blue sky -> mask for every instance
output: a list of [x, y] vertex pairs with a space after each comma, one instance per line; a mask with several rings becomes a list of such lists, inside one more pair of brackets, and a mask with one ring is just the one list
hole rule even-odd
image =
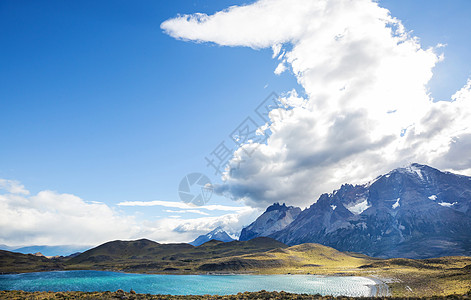
[[[205, 43], [184, 41], [193, 39], [182, 34], [178, 40], [162, 31], [161, 23], [182, 14], [205, 13], [209, 15], [231, 6], [254, 1], [207, 1], [50, 1], [1, 1], [0, 7], [0, 179], [20, 182], [33, 195], [46, 190], [75, 195], [88, 203], [101, 202], [121, 214], [152, 221], [176, 214], [161, 206], [117, 206], [123, 201], [179, 201], [177, 190], [181, 178], [191, 172], [204, 172], [214, 182], [221, 181], [203, 159], [222, 141], [230, 142], [227, 137], [241, 121], [252, 114], [255, 107], [273, 91], [281, 95], [295, 88], [302, 97], [304, 90], [291, 70], [275, 75], [274, 71], [279, 63], [270, 47], [255, 50], [248, 47], [226, 47], [218, 42]], [[471, 40], [469, 36], [471, 3], [467, 0], [447, 2], [441, 1], [424, 1], [389, 0], [379, 2], [419, 38], [424, 49], [443, 43], [445, 59], [437, 65], [429, 85], [431, 96], [437, 100], [447, 100], [464, 85], [471, 74], [469, 55]], [[243, 201], [235, 202], [221, 196], [214, 196], [210, 203], [231, 206], [255, 206]], [[192, 212], [180, 212], [182, 220], [202, 216]], [[210, 216], [223, 216], [227, 211], [209, 211]]]
[[77, 2], [47, 1], [43, 3], [16, 1], [7, 1], [2, 4], [1, 95], [1, 115], [2, 141], [0, 177], [19, 180], [33, 192], [48, 189], [75, 194], [87, 200], [114, 203], [130, 200], [176, 200], [178, 183], [187, 173], [196, 171], [212, 173], [206, 166], [204, 159], [260, 101], [272, 91], [284, 91], [296, 83], [289, 75], [275, 76], [272, 71], [276, 65], [269, 51], [254, 51], [242, 48], [227, 48], [181, 42], [163, 34], [159, 24], [181, 12], [191, 13], [202, 11], [210, 13], [238, 2], [222, 1], [205, 1], [190, 3], [186, 1], [143, 1], [138, 6], [130, 2], [83, 1]]

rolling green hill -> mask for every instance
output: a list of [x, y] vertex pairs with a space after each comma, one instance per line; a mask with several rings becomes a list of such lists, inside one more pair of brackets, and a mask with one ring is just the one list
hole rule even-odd
[[106, 270], [113, 270], [133, 272], [158, 273], [164, 272], [181, 273], [194, 272], [198, 270], [199, 265], [211, 260], [267, 251], [278, 248], [286, 248], [287, 246], [282, 243], [270, 238], [262, 237], [247, 241], [234, 241], [226, 243], [214, 240], [208, 242], [202, 245], [196, 247], [189, 244], [160, 244], [149, 240], [143, 239], [135, 241], [115, 241], [109, 242], [87, 251], [75, 257], [65, 261], [65, 269], [83, 269]]
[[98, 264], [104, 262], [110, 262], [124, 260], [130, 260], [134, 261], [141, 260], [153, 260], [156, 258], [161, 258], [176, 253], [185, 252], [194, 249], [194, 247], [188, 244], [183, 243], [177, 244], [161, 244], [145, 239], [142, 239], [134, 241], [111, 241], [86, 251], [67, 261], [68, 264]]

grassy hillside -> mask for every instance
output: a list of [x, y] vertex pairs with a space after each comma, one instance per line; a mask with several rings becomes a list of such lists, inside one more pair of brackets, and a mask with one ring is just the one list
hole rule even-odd
[[159, 244], [145, 239], [136, 241], [117, 241], [109, 242], [87, 251], [71, 259], [64, 262], [66, 269], [80, 269], [111, 270], [132, 272], [153, 273], [192, 273], [198, 271], [198, 267], [205, 262], [217, 259], [238, 256], [253, 253], [263, 252], [278, 248], [286, 248], [287, 246], [282, 243], [270, 238], [257, 238], [252, 240], [242, 242], [238, 241], [234, 241], [226, 243], [213, 240], [197, 247], [187, 244]]
[[459, 294], [463, 294], [471, 290], [471, 257], [443, 257], [439, 258], [416, 260], [399, 258], [379, 261], [362, 266], [362, 270], [361, 274], [374, 275], [389, 279], [387, 283], [392, 290], [394, 296], [411, 296], [420, 297], [424, 295], [447, 295], [455, 293]]
[[264, 274], [278, 274], [282, 273], [303, 274], [327, 274], [351, 272], [362, 266], [376, 260], [366, 257], [359, 257], [338, 251], [332, 248], [316, 244], [303, 244], [295, 246], [270, 250], [265, 252], [261, 252], [229, 257], [214, 259], [198, 267], [198, 270], [218, 272], [237, 271], [254, 272]]
[[19, 253], [0, 250], [0, 274], [5, 273], [19, 273], [41, 271], [46, 271], [59, 270], [63, 268], [63, 264], [61, 260], [49, 259], [43, 256], [37, 256], [30, 254], [23, 254]]

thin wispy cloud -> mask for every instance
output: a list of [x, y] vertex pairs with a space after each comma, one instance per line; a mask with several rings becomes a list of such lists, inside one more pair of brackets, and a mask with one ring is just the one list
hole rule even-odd
[[182, 214], [187, 213], [191, 213], [203, 215], [209, 215], [208, 213], [204, 212], [203, 212], [200, 210], [164, 210], [165, 212], [170, 213], [180, 213]]
[[23, 185], [17, 181], [14, 180], [0, 179], [0, 190], [5, 190], [10, 193], [15, 194], [28, 195], [29, 193], [29, 191], [25, 189], [24, 185]]
[[191, 210], [196, 208], [201, 209], [212, 211], [242, 211], [248, 209], [245, 207], [237, 206], [215, 205], [211, 205], [197, 206], [189, 204], [183, 202], [165, 201], [154, 200], [156, 201], [127, 201], [118, 203], [119, 206], [140, 206], [145, 207], [158, 206], [174, 208], [178, 208], [186, 210]]

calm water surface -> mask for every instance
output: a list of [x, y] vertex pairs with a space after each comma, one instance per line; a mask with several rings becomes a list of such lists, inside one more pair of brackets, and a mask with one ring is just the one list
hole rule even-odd
[[211, 294], [225, 295], [248, 291], [258, 291], [262, 290], [329, 295], [364, 296], [376, 295], [375, 280], [363, 277], [341, 277], [306, 275], [160, 275], [138, 274], [97, 271], [57, 271], [55, 272], [46, 272], [0, 275], [0, 290], [49, 291], [114, 291], [121, 289], [128, 291], [132, 289], [139, 293], [185, 295], [192, 294], [196, 295]]

